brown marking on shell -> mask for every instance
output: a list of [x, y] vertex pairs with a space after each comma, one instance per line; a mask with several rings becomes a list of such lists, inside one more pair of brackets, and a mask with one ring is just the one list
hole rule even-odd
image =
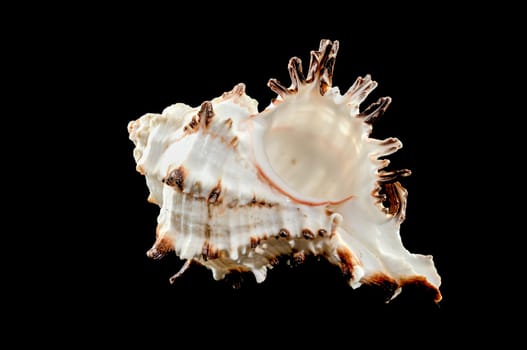
[[291, 236], [289, 231], [287, 229], [283, 228], [281, 230], [280, 228], [278, 235], [283, 238], [289, 238]]
[[425, 287], [429, 292], [433, 294], [433, 298], [436, 303], [438, 303], [442, 300], [442, 296], [441, 293], [437, 287], [428, 282], [426, 278], [422, 276], [413, 276], [415, 277], [404, 278], [400, 281], [400, 285], [403, 286], [413, 285], [421, 287]]
[[152, 195], [149, 195], [147, 199], [147, 202], [154, 204], [159, 204], [154, 198]]
[[392, 216], [397, 218], [398, 222], [401, 223], [404, 221], [406, 212], [407, 199], [408, 191], [398, 182], [393, 183], [384, 183], [384, 189], [387, 195], [388, 204], [387, 213]]
[[257, 247], [260, 243], [262, 238], [255, 236], [251, 237], [250, 238], [250, 247], [253, 249]]
[[146, 255], [150, 258], [158, 260], [164, 257], [169, 252], [174, 250], [173, 240], [167, 236], [160, 234], [159, 225], [156, 229], [156, 240], [153, 246], [147, 251]]
[[200, 121], [198, 115], [194, 115], [191, 120], [188, 124], [184, 126], [183, 131], [188, 134], [196, 132], [199, 128]]
[[318, 51], [311, 51], [311, 57], [308, 74], [306, 82], [310, 83], [316, 79], [320, 79], [320, 94], [324, 95], [328, 89], [332, 86], [332, 79], [336, 55], [339, 47], [339, 42], [336, 40], [332, 42], [332, 41], [325, 39], [321, 39]]
[[383, 273], [376, 273], [376, 274], [365, 277], [361, 279], [361, 283], [362, 282], [369, 285], [374, 285], [382, 290], [386, 295], [386, 301], [389, 301], [393, 297], [397, 290], [400, 286], [398, 282], [394, 279]]
[[169, 278], [169, 283], [173, 284], [175, 281], [177, 279], [182, 276], [184, 272], [188, 270], [188, 268], [197, 260], [191, 259], [187, 259], [183, 265], [178, 272]]
[[313, 50], [311, 51], [310, 52], [310, 60], [307, 78], [306, 77], [306, 82], [309, 83], [313, 82], [315, 78], [316, 78], [319, 72], [320, 67], [319, 59], [320, 51], [317, 51]]
[[210, 241], [206, 240], [203, 245], [202, 248], [202, 256], [204, 260], [209, 260], [216, 259], [220, 257], [219, 251], [214, 247]]
[[386, 171], [378, 171], [379, 181], [384, 182], [390, 182], [400, 177], [405, 177], [411, 175], [411, 171], [408, 169], [398, 169], [400, 170]]
[[254, 194], [252, 199], [246, 204], [249, 206], [262, 207], [266, 207], [271, 208], [278, 205], [278, 203], [276, 203], [266, 202], [265, 200], [261, 199], [257, 199], [255, 194]]
[[399, 283], [394, 279], [383, 273], [377, 273], [363, 278], [361, 281], [368, 284], [373, 284], [381, 286], [382, 285], [390, 285], [393, 287], [387, 288], [394, 291], [399, 287]]
[[268, 260], [270, 266], [276, 266], [278, 265], [280, 260], [279, 261], [278, 257], [269, 257]]
[[340, 247], [336, 249], [336, 251], [337, 255], [340, 260], [340, 267], [343, 274], [347, 279], [353, 279], [353, 273], [355, 264], [356, 266], [356, 261], [351, 252], [349, 249], [341, 247]]
[[327, 237], [328, 235], [328, 234], [327, 230], [323, 229], [319, 229], [318, 231], [318, 235], [321, 237]]
[[368, 74], [364, 77], [358, 77], [353, 84], [346, 93], [345, 95], [348, 100], [353, 102], [359, 104], [364, 101], [369, 94], [378, 86], [377, 82], [372, 80], [370, 74]]
[[387, 196], [379, 192], [383, 189], [382, 188], [377, 182], [375, 186], [376, 187], [372, 190], [371, 194], [375, 199], [375, 204], [383, 211], [385, 211], [385, 208], [383, 204], [387, 199]]
[[365, 123], [371, 124], [377, 119], [384, 114], [387, 109], [391, 103], [392, 99], [389, 97], [381, 97], [374, 103], [370, 105], [362, 112], [356, 117], [362, 118]]
[[235, 136], [229, 141], [229, 145], [234, 148], [236, 148], [238, 146], [239, 142], [239, 140], [237, 136]]
[[289, 90], [276, 79], [273, 78], [268, 81], [268, 86], [271, 90], [279, 95], [283, 98], [291, 93]]
[[[205, 229], [204, 233], [205, 241], [206, 241], [210, 240], [211, 236], [211, 231], [212, 231], [210, 226], [207, 222], [207, 224], [205, 224]], [[209, 214], [210, 216], [210, 213]]]
[[231, 118], [227, 118], [224, 122], [228, 129], [229, 127], [229, 129], [232, 128], [233, 122]]
[[241, 83], [239, 83], [231, 90], [231, 94], [233, 95], [242, 96], [245, 92], [245, 84]]
[[141, 175], [145, 175], [145, 171], [143, 166], [139, 164], [136, 167], [136, 171], [140, 173]]
[[377, 184], [376, 182], [374, 189], [373, 189], [370, 194], [374, 197], [379, 198], [383, 195], [380, 194], [381, 189], [382, 189], [378, 182]]
[[[288, 95], [298, 93], [298, 88], [301, 84], [310, 83], [319, 78], [319, 93], [323, 96], [332, 85], [332, 80], [336, 56], [339, 46], [339, 42], [322, 39], [318, 51], [311, 51], [311, 58], [307, 78], [303, 77], [302, 62], [298, 57], [293, 57], [289, 60], [288, 69], [291, 81], [291, 85], [288, 89], [276, 79], [273, 78], [268, 81], [268, 86], [271, 90], [279, 95], [283, 99]], [[273, 104], [281, 102], [278, 100], [272, 100]]]
[[329, 238], [331, 239], [332, 238], [336, 235], [337, 232], [336, 232], [342, 220], [342, 217], [339, 215], [335, 215], [332, 220], [331, 223]]
[[207, 199], [207, 203], [221, 203], [221, 200], [219, 200], [222, 190], [221, 183], [221, 179], [219, 179], [217, 184], [211, 191]]
[[214, 113], [212, 104], [210, 101], [206, 101], [202, 103], [200, 110], [197, 115], [198, 115], [198, 120], [202, 127], [206, 129], [209, 125], [211, 121], [215, 114]]
[[369, 139], [371, 140], [378, 143], [378, 145], [383, 146], [384, 146], [384, 149], [380, 151], [379, 155], [377, 156], [386, 156], [392, 154], [398, 150], [402, 147], [402, 144], [400, 140], [394, 137], [390, 137], [383, 140], [381, 140]]
[[302, 236], [306, 239], [314, 239], [315, 236], [313, 232], [307, 228], [302, 230]]
[[378, 165], [378, 170], [386, 168], [390, 163], [390, 160], [388, 159], [375, 159], [374, 162], [376, 162]]
[[169, 186], [173, 187], [177, 187], [180, 191], [183, 191], [184, 186], [184, 182], [186, 175], [186, 169], [182, 166], [179, 167], [171, 171], [168, 176], [162, 179], [162, 182]]
[[246, 87], [244, 83], [237, 83], [239, 84], [235, 85], [231, 91], [225, 92], [222, 94], [222, 98], [225, 99], [236, 98], [241, 96], [245, 93]]
[[377, 140], [379, 141], [379, 145], [384, 145], [382, 146], [391, 145], [396, 143], [400, 143], [400, 140], [394, 137], [388, 137], [388, 138], [381, 140]]
[[[329, 43], [323, 48], [325, 49], [320, 63], [321, 67], [320, 72], [320, 94], [323, 96], [332, 85], [332, 80], [335, 62], [339, 46], [339, 42], [335, 41], [331, 44], [330, 40]], [[321, 41], [321, 51], [324, 44]]]
[[279, 98], [273, 98], [272, 97], [271, 102], [273, 105], [277, 105], [283, 102], [283, 99]]
[[302, 249], [301, 251], [297, 251], [292, 254], [293, 259], [294, 263], [298, 265], [304, 263], [306, 259], [306, 256], [304, 251]]
[[288, 90], [292, 92], [297, 92], [298, 90], [298, 86], [305, 83], [305, 78], [303, 74], [302, 67], [302, 61], [297, 57], [292, 57], [289, 62], [288, 65], [289, 74], [291, 78], [291, 85]]
[[325, 214], [328, 216], [330, 216], [335, 212], [331, 210], [332, 209], [327, 208], [325, 210]]

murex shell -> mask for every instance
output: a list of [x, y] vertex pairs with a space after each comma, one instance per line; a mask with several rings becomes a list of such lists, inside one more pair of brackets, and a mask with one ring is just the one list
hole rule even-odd
[[133, 155], [137, 164], [137, 171], [144, 175], [150, 194], [148, 200], [160, 206], [155, 243], [146, 255], [157, 259], [172, 251], [186, 262], [178, 273], [169, 280], [174, 281], [194, 261], [212, 270], [214, 279], [221, 280], [230, 272], [253, 272], [257, 282], [264, 282], [268, 270], [278, 263], [280, 257], [290, 257], [292, 261], [300, 262], [309, 254], [325, 258], [339, 267], [353, 289], [365, 284], [378, 285], [388, 290], [390, 300], [397, 295], [405, 284], [420, 284], [432, 291], [435, 302], [441, 301], [440, 280], [431, 255], [413, 254], [403, 247], [399, 231], [405, 216], [407, 192], [397, 179], [410, 174], [409, 169], [384, 171], [390, 160], [383, 159], [403, 146], [396, 137], [380, 140], [369, 137], [372, 130], [371, 123], [383, 113], [391, 102], [390, 97], [383, 97], [361, 112], [358, 107], [378, 84], [368, 75], [359, 77], [347, 92], [341, 96], [338, 87], [332, 87], [332, 76], [339, 41], [321, 40], [319, 51], [312, 51], [307, 77], [303, 73], [301, 60], [294, 56], [289, 62], [290, 86], [286, 87], [273, 78], [268, 85], [278, 96], [260, 113], [257, 108], [257, 101], [246, 95], [243, 83], [196, 108], [180, 103], [169, 106], [160, 114], [147, 114], [128, 124], [129, 137], [135, 145]]

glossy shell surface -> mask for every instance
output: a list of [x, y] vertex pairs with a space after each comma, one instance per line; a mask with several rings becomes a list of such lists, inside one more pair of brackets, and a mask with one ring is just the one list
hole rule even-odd
[[319, 49], [311, 52], [310, 64], [305, 75], [300, 59], [293, 56], [288, 65], [291, 83], [288, 88], [272, 78], [268, 85], [278, 95], [264, 110], [258, 111], [258, 102], [245, 94], [245, 85], [241, 83], [219, 97], [203, 102], [198, 108], [179, 103], [168, 107], [160, 114], [149, 113], [128, 124], [129, 137], [135, 145], [133, 153], [138, 172], [144, 175], [150, 194], [148, 200], [160, 207], [154, 244], [147, 254], [156, 259], [172, 252], [187, 263], [170, 280], [176, 279], [191, 263], [198, 263], [211, 270], [215, 279], [221, 279], [232, 272], [252, 272], [258, 282], [263, 282], [269, 270], [284, 256], [300, 262], [308, 255], [320, 256], [339, 267], [353, 289], [365, 284], [376, 284], [389, 291], [389, 300], [397, 295], [407, 283], [417, 283], [429, 288], [437, 302], [442, 298], [439, 289], [441, 281], [431, 255], [411, 254], [403, 245], [398, 231], [405, 217], [407, 194], [399, 179], [410, 174], [410, 170], [386, 170], [390, 160], [384, 158], [402, 147], [402, 143], [394, 137], [381, 140], [370, 138], [372, 122], [382, 115], [392, 100], [385, 96], [361, 111], [360, 105], [377, 85], [369, 75], [357, 78], [344, 95], [331, 83], [339, 41], [322, 40]]

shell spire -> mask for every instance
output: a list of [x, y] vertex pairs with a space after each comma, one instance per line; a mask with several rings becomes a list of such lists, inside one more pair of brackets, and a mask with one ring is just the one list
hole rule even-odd
[[156, 260], [172, 252], [186, 262], [170, 279], [171, 284], [193, 264], [204, 266], [212, 271], [213, 279], [220, 280], [233, 273], [252, 273], [257, 283], [265, 281], [268, 271], [279, 263], [279, 257], [286, 257], [295, 264], [301, 263], [311, 255], [322, 257], [339, 267], [352, 289], [367, 284], [377, 286], [386, 292], [386, 301], [392, 300], [407, 285], [416, 284], [432, 292], [434, 302], [440, 302], [440, 280], [431, 255], [411, 254], [403, 245], [399, 232], [406, 215], [408, 192], [399, 180], [411, 174], [409, 169], [387, 170], [390, 161], [385, 158], [403, 146], [399, 138], [391, 137], [381, 140], [370, 137], [374, 122], [386, 111], [391, 102], [391, 97], [382, 97], [361, 111], [360, 106], [377, 85], [370, 75], [358, 77], [345, 94], [341, 95], [338, 88], [332, 86], [335, 61], [340, 42], [323, 39], [318, 50], [311, 52], [307, 76], [298, 57], [290, 58], [288, 65], [291, 84], [287, 87], [275, 79], [270, 79], [268, 85], [278, 96], [261, 113], [257, 109], [257, 102], [245, 94], [245, 85], [241, 83], [219, 97], [208, 100], [196, 108], [179, 103], [166, 108], [162, 114], [147, 114], [128, 124], [129, 137], [135, 144], [133, 155], [139, 172], [144, 175], [150, 192], [148, 200], [160, 207], [155, 242], [146, 255]]

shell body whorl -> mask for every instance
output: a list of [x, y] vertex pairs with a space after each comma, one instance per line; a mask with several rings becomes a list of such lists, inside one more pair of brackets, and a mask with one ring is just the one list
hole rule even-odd
[[370, 138], [372, 122], [384, 112], [390, 103], [390, 98], [384, 97], [360, 112], [360, 105], [377, 85], [369, 76], [359, 77], [347, 92], [341, 95], [337, 87], [332, 87], [332, 77], [338, 46], [338, 41], [322, 40], [318, 51], [313, 51], [307, 75], [303, 73], [301, 60], [295, 57], [288, 62], [291, 84], [288, 88], [272, 78], [268, 86], [279, 95], [260, 113], [257, 108], [257, 102], [246, 95], [244, 84], [238, 84], [230, 91], [195, 108], [179, 103], [166, 108], [161, 114], [147, 114], [128, 124], [129, 135], [135, 146], [133, 155], [139, 172], [145, 176], [150, 193], [148, 200], [160, 206], [155, 244], [147, 253], [151, 258], [159, 258], [172, 251], [187, 262], [197, 262], [212, 270], [215, 279], [221, 279], [233, 271], [252, 272], [258, 282], [264, 281], [268, 270], [273, 267], [281, 256], [289, 256], [299, 262], [308, 254], [321, 256], [339, 267], [354, 288], [366, 283], [387, 286], [393, 299], [406, 283], [419, 283], [434, 291], [435, 302], [441, 300], [440, 281], [431, 256], [409, 253], [401, 242], [399, 230], [405, 216], [407, 192], [397, 179], [410, 174], [409, 169], [385, 171], [389, 163], [384, 157], [398, 150], [403, 144], [396, 138], [381, 140]]

